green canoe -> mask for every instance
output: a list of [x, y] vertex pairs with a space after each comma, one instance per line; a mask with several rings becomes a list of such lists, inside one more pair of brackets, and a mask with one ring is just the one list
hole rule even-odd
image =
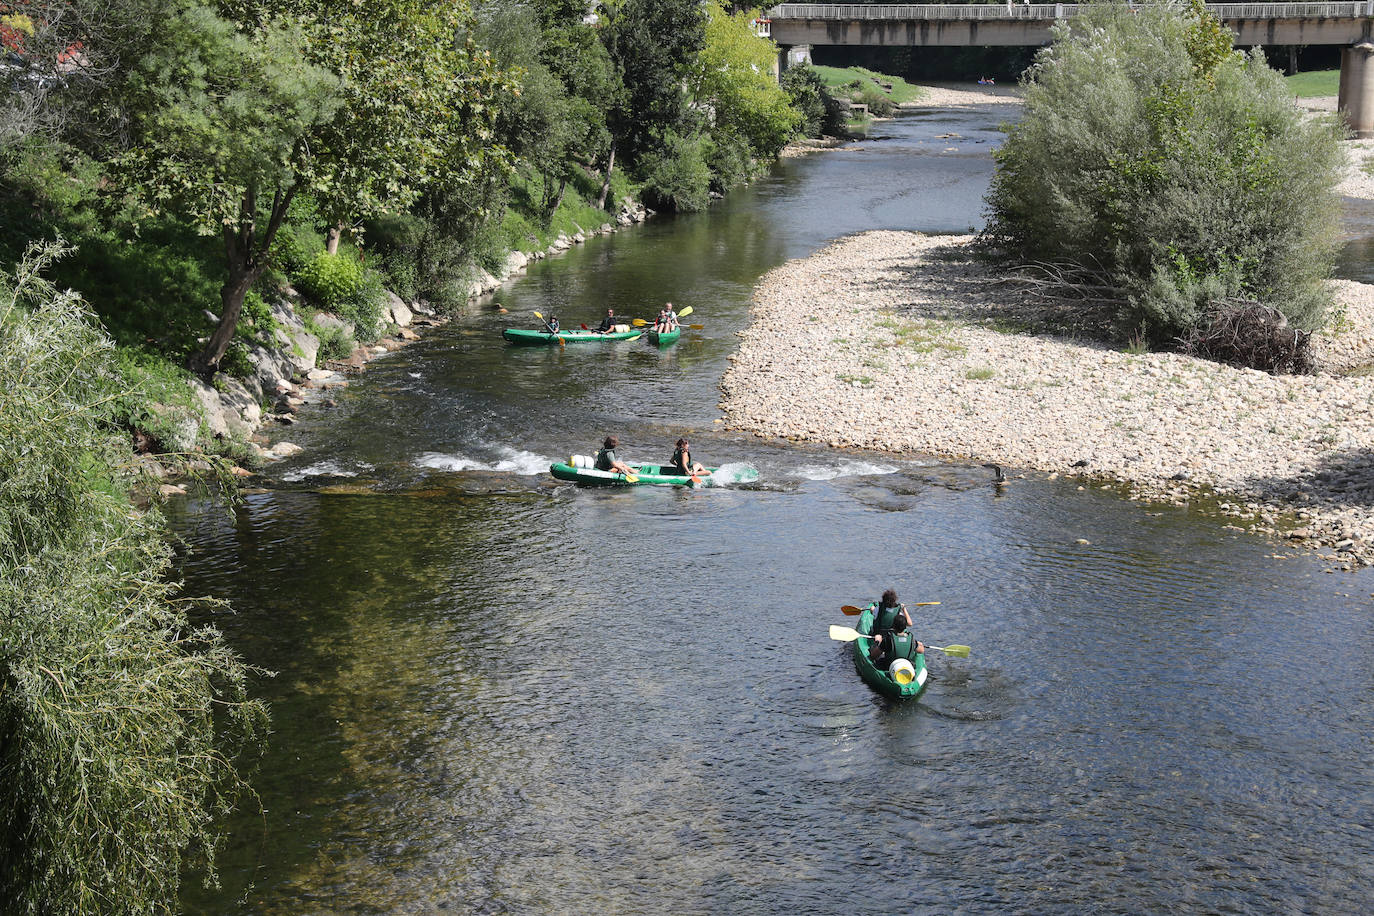
[[[928, 672], [925, 665], [924, 655], [920, 655], [913, 663], [916, 673], [915, 678], [906, 685], [899, 684], [884, 670], [880, 670], [872, 661], [869, 653], [873, 640], [861, 638], [851, 643], [855, 666], [862, 679], [882, 695], [892, 699], [908, 699], [917, 697], [923, 690], [927, 680]], [[874, 620], [871, 608], [862, 613], [855, 628], [860, 634], [870, 634]]]
[[645, 334], [650, 344], [660, 347], [665, 347], [674, 343], [681, 337], [681, 329], [679, 328], [664, 332], [650, 331]]
[[573, 330], [560, 330], [556, 335], [544, 330], [536, 330], [508, 328], [502, 331], [503, 338], [512, 344], [527, 345], [557, 345], [560, 338], [565, 343], [599, 342], [619, 340], [632, 340], [638, 338], [642, 332], [636, 329], [628, 331], [600, 333], [595, 331]]
[[[664, 466], [648, 464], [629, 465], [637, 468], [634, 481], [628, 481], [624, 474], [598, 470], [593, 467], [590, 460], [585, 460], [585, 466], [563, 463], [555, 463], [550, 466], [550, 472], [556, 479], [594, 486], [654, 485], [691, 486], [695, 484], [692, 477], [660, 473]], [[706, 477], [714, 472], [716, 468], [706, 468], [706, 475], [700, 475], [695, 479], [699, 482], [706, 482]]]

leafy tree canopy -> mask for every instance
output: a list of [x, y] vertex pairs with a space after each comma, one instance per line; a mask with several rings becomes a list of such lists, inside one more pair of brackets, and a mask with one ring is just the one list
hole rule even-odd
[[1056, 42], [1038, 55], [1027, 90], [1025, 115], [997, 155], [998, 168], [989, 197], [989, 236], [1023, 259], [1067, 264], [1103, 295], [1121, 304], [1120, 319], [1160, 342], [1209, 320], [1229, 301], [1247, 299], [1274, 306], [1302, 329], [1319, 325], [1326, 303], [1336, 208], [1332, 196], [1342, 160], [1334, 120], [1303, 120], [1281, 79], [1261, 58], [1231, 51], [1229, 34], [1195, 1], [1189, 5], [1151, 4], [1129, 9], [1119, 4], [1092, 4], [1056, 32]]
[[745, 139], [752, 153], [759, 157], [772, 157], [793, 137], [801, 121], [801, 115], [791, 104], [787, 92], [781, 88], [772, 73], [776, 53], [774, 44], [754, 34], [751, 13], [729, 14], [717, 0], [707, 3], [703, 47], [696, 59], [691, 84], [695, 99], [712, 107], [716, 129]]

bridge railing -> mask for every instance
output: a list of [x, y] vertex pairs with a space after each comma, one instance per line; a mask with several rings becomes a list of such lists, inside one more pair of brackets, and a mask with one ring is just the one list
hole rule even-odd
[[[853, 21], [876, 20], [968, 20], [1051, 19], [1075, 16], [1078, 11], [1078, 4], [1025, 4], [1015, 0], [1011, 4], [1001, 3], [896, 5], [880, 4], [781, 4], [770, 9], [766, 15], [773, 20], [842, 20]], [[1205, 4], [1208, 10], [1224, 21], [1254, 20], [1333, 19], [1354, 19], [1374, 17], [1374, 0], [1358, 0], [1358, 2], [1312, 3], [1249, 3]]]

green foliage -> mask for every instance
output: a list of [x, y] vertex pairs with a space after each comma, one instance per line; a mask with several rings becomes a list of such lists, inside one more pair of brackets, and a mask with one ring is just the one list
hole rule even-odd
[[127, 460], [127, 442], [111, 431], [121, 390], [111, 346], [75, 294], [59, 293], [36, 275], [51, 249], [0, 282], [0, 895], [8, 914], [153, 913], [174, 908], [183, 868], [199, 862], [212, 872], [218, 819], [235, 807], [244, 789], [232, 763], [240, 749], [258, 743], [266, 709], [246, 696], [247, 670], [214, 629], [192, 626], [168, 576], [170, 554], [157, 513], [133, 511], [121, 467]]
[[347, 358], [356, 346], [355, 341], [346, 328], [335, 324], [322, 324], [308, 317], [304, 322], [308, 331], [319, 339], [318, 361]]
[[798, 111], [800, 118], [797, 130], [801, 136], [813, 138], [824, 136], [839, 136], [844, 130], [843, 117], [838, 105], [815, 68], [803, 65], [789, 68], [783, 72], [780, 85], [790, 98], [792, 106]]
[[343, 248], [339, 253], [331, 255], [321, 250], [292, 277], [300, 292], [321, 308], [353, 323], [360, 336], [366, 339], [374, 339], [379, 332], [381, 305], [383, 290], [380, 279], [375, 272], [365, 269], [355, 252]]
[[301, 292], [326, 311], [336, 311], [358, 293], [363, 284], [363, 266], [356, 256], [343, 253], [332, 255], [321, 251], [305, 264], [293, 278], [298, 284]]
[[641, 164], [641, 157], [651, 153], [661, 160], [666, 140], [690, 130], [691, 114], [683, 85], [693, 70], [696, 57], [704, 45], [705, 14], [699, 0], [624, 0], [615, 4], [603, 4], [602, 11], [609, 19], [601, 34], [625, 92], [607, 120], [620, 149], [630, 161]]
[[706, 141], [700, 133], [687, 136], [670, 133], [659, 142], [658, 151], [645, 155], [640, 165], [643, 181], [643, 197], [648, 205], [656, 209], [678, 212], [690, 212], [704, 209], [709, 203], [711, 172], [706, 162]]
[[690, 83], [695, 101], [709, 105], [714, 115], [712, 133], [736, 138], [746, 144], [752, 155], [758, 158], [772, 158], [796, 133], [802, 117], [772, 75], [776, 50], [772, 43], [753, 34], [752, 13], [728, 14], [717, 0], [707, 3], [703, 47], [696, 57]]
[[1303, 120], [1282, 79], [1258, 57], [1232, 52], [1211, 18], [1163, 6], [1088, 6], [1037, 59], [1027, 91], [1026, 114], [997, 155], [998, 169], [988, 198], [992, 216], [987, 234], [1020, 258], [1072, 265], [1080, 278], [1119, 302], [1120, 327], [1144, 330], [1150, 341], [1165, 342], [1183, 335], [1235, 299], [1253, 300], [1277, 307], [1299, 329], [1319, 326], [1328, 296], [1324, 283], [1331, 265], [1335, 208], [1332, 193], [1342, 163], [1335, 120]]

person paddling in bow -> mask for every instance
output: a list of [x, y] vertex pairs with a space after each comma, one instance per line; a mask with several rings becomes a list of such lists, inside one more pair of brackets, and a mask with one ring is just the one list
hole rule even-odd
[[679, 438], [676, 442], [674, 451], [669, 464], [669, 473], [679, 476], [699, 476], [707, 473], [705, 468], [701, 464], [694, 462], [691, 456], [689, 442], [684, 438]]
[[596, 329], [597, 333], [610, 333], [614, 328], [616, 323], [613, 308], [608, 308], [606, 315]]
[[893, 629], [885, 632], [873, 643], [872, 656], [875, 665], [882, 670], [887, 670], [897, 659], [906, 659], [914, 664], [918, 656], [924, 654], [925, 646], [907, 631], [907, 620], [905, 615], [895, 617]]
[[914, 626], [914, 622], [905, 606], [898, 603], [898, 598], [895, 589], [890, 588], [884, 591], [874, 611], [873, 626], [870, 632], [875, 636], [894, 629], [895, 623], [898, 619], [904, 620], [906, 629]]

